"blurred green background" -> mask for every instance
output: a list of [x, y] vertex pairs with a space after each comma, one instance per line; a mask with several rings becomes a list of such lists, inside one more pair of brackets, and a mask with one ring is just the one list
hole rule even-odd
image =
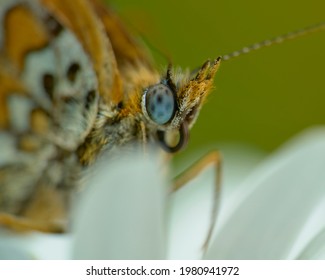
[[[294, 135], [308, 127], [325, 123], [325, 51], [325, 33], [324, 31], [248, 54], [222, 64], [215, 81], [215, 90], [211, 95], [191, 133], [191, 141], [184, 154], [218, 143], [245, 143], [267, 152], [272, 151]], [[308, 26], [325, 20], [325, 0], [298, 1], [290, 0], [257, 1], [259, 0], [233, 1], [222, 0], [218, 1], [204, 0], [173, 1], [117, 0], [109, 3], [130, 27], [138, 31], [153, 45], [172, 58], [173, 63], [182, 67], [194, 68], [200, 65], [208, 58], [213, 58], [241, 48], [247, 45]], [[164, 65], [165, 61], [158, 55], [158, 64]]]

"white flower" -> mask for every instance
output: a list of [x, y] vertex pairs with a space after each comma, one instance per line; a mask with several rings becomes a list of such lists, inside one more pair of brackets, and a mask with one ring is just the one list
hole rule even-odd
[[325, 132], [323, 128], [310, 130], [288, 143], [259, 166], [237, 189], [238, 195], [234, 199], [233, 207], [224, 213], [225, 217], [220, 225], [213, 244], [205, 258], [222, 259], [325, 259]]
[[4, 233], [0, 234], [0, 258], [39, 258], [43, 259], [66, 258], [89, 259], [192, 259], [200, 258], [217, 259], [325, 259], [325, 129], [320, 128], [308, 131], [286, 144], [282, 148], [263, 160], [259, 154], [248, 152], [233, 152], [229, 155], [226, 148], [224, 153], [225, 163], [223, 191], [214, 237], [206, 253], [202, 255], [201, 249], [210, 220], [212, 199], [213, 177], [211, 168], [171, 197], [167, 193], [169, 184], [156, 157], [145, 157], [135, 154], [130, 157], [118, 157], [100, 163], [73, 213], [74, 221], [71, 235], [45, 235], [37, 233], [21, 236]]

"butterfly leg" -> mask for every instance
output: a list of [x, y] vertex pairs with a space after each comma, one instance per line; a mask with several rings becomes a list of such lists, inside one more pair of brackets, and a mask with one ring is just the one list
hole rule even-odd
[[213, 199], [213, 203], [211, 217], [211, 221], [206, 238], [202, 247], [205, 252], [210, 242], [215, 225], [218, 211], [219, 201], [221, 189], [221, 177], [222, 163], [222, 159], [221, 155], [219, 151], [212, 151], [199, 160], [190, 167], [175, 178], [173, 186], [170, 192], [175, 192], [184, 186], [190, 181], [196, 177], [210, 165], [214, 165], [215, 171], [214, 192]]

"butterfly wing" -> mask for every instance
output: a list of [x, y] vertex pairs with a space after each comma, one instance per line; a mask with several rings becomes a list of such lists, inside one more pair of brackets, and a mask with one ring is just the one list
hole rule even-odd
[[140, 64], [144, 65], [153, 71], [152, 61], [150, 56], [143, 45], [133, 36], [131, 34], [126, 27], [119, 18], [109, 7], [104, 5], [101, 1], [95, 0], [89, 0], [96, 14], [103, 24], [105, 33], [107, 38], [109, 38], [119, 67], [121, 68], [126, 65], [129, 67], [135, 67]]
[[[65, 201], [74, 187], [77, 175], [80, 168], [75, 152], [78, 146], [82, 143], [92, 127], [97, 113], [98, 107], [100, 79], [97, 78], [96, 67], [86, 49], [79, 41], [77, 33], [50, 9], [36, 1], [1, 1], [0, 58], [0, 141], [1, 145], [0, 162], [0, 212], [26, 216], [33, 218], [46, 220], [54, 216], [62, 218]], [[110, 83], [106, 81], [109, 90]]]
[[98, 78], [98, 86], [100, 94], [104, 101], [111, 106], [116, 106], [121, 101], [122, 95], [121, 82], [114, 53], [110, 41], [104, 34], [104, 29], [100, 20], [97, 16], [90, 2], [86, 0], [76, 0], [72, 1], [58, 0], [40, 0], [43, 6], [50, 10], [65, 26], [71, 29], [83, 46], [89, 55]]

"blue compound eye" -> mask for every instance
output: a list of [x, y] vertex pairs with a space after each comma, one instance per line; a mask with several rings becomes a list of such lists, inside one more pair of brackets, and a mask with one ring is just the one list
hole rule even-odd
[[175, 96], [169, 87], [162, 84], [160, 84], [149, 88], [146, 93], [145, 102], [146, 110], [150, 118], [155, 122], [160, 125], [166, 124], [168, 122], [172, 119], [175, 113], [176, 107], [176, 103]]

